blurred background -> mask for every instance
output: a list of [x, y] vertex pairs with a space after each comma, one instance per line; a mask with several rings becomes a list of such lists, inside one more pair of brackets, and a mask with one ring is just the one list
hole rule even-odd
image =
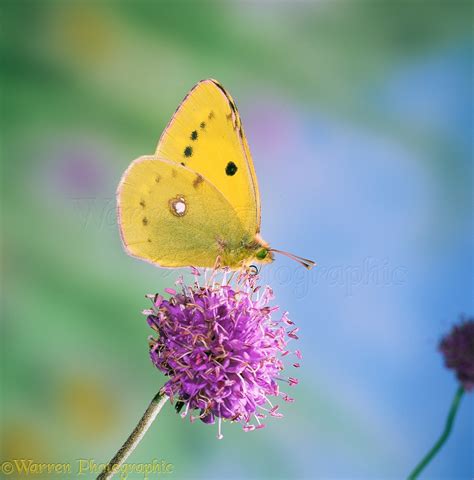
[[[215, 77], [230, 91], [238, 104], [253, 155], [262, 195], [264, 236], [275, 246], [316, 260], [319, 266], [308, 272], [281, 256], [261, 274], [274, 287], [277, 302], [299, 326], [304, 363], [299, 372], [300, 384], [291, 391], [297, 402], [284, 406], [285, 419], [269, 421], [266, 429], [246, 434], [237, 425], [225, 424], [223, 441], [216, 440], [216, 427], [184, 421], [167, 406], [128, 462], [165, 461], [174, 465], [172, 477], [182, 479], [403, 479], [427, 451], [441, 431], [457, 383], [437, 352], [438, 340], [462, 314], [473, 314], [472, 293], [472, 1], [379, 0], [284, 2], [2, 1], [1, 6], [1, 141], [3, 241], [2, 284], [2, 459], [22, 458], [61, 463], [90, 459], [98, 464], [110, 460], [165, 380], [148, 359], [147, 337], [151, 332], [140, 312], [149, 305], [143, 295], [172, 285], [177, 275], [128, 257], [122, 250], [115, 218], [115, 190], [122, 173], [134, 157], [153, 153], [160, 134], [187, 91], [202, 78]], [[467, 479], [473, 476], [473, 397], [465, 396], [450, 441], [425, 472], [424, 479]]]

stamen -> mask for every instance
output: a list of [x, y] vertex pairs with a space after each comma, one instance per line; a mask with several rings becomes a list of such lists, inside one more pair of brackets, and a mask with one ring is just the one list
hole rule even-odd
[[287, 394], [281, 393], [281, 395], [284, 401], [288, 403], [292, 403], [294, 402], [294, 398], [288, 396]]
[[276, 411], [279, 409], [279, 405], [275, 405], [270, 411], [270, 415], [273, 417], [278, 418], [282, 418], [283, 416], [284, 415]]
[[298, 385], [299, 382], [298, 379], [297, 379], [293, 377], [289, 377], [288, 380], [289, 386], [293, 386]]
[[298, 326], [287, 333], [288, 337], [292, 338], [293, 339], [299, 339], [299, 338], [296, 334], [299, 330]]
[[190, 402], [186, 403], [185, 411], [180, 414], [181, 416], [181, 418], [185, 418], [187, 416], [189, 409], [189, 403]]
[[[197, 267], [192, 266], [190, 266], [192, 275], [193, 275], [196, 277], [202, 276], [201, 275], [200, 271], [196, 268]], [[197, 278], [196, 279], [197, 281]]]
[[265, 427], [265, 424], [261, 423], [259, 419], [259, 416], [257, 416], [261, 414], [254, 414], [254, 416], [258, 424], [259, 425], [255, 426], [255, 429], [261, 429]]

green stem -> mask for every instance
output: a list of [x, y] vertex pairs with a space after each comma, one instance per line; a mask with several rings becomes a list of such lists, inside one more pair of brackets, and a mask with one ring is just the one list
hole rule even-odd
[[444, 430], [439, 439], [408, 477], [408, 480], [415, 480], [421, 472], [438, 452], [446, 441], [451, 432], [458, 409], [462, 397], [464, 393], [464, 389], [462, 385], [460, 385], [457, 390], [454, 397], [449, 411]]
[[116, 454], [99, 475], [96, 480], [107, 480], [111, 478], [134, 450], [145, 434], [168, 399], [168, 396], [165, 395], [158, 392], [152, 400], [144, 414], [137, 425], [128, 438]]

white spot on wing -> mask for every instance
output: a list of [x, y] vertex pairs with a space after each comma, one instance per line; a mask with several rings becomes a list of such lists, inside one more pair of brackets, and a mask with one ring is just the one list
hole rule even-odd
[[175, 210], [178, 215], [180, 215], [184, 214], [186, 209], [186, 204], [184, 203], [185, 202], [179, 201], [174, 204], [174, 206]]
[[187, 206], [185, 198], [183, 195], [179, 195], [169, 200], [169, 205], [171, 213], [176, 216], [181, 217], [185, 215], [187, 208]]

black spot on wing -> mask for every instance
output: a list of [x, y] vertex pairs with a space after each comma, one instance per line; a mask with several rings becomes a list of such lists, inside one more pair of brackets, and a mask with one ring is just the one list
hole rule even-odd
[[193, 148], [191, 146], [187, 146], [184, 150], [184, 156], [187, 157], [191, 157], [193, 152]]
[[144, 226], [147, 226], [148, 222], [148, 219], [145, 217], [143, 217], [142, 222]]
[[200, 124], [200, 128], [203, 129], [205, 129], [206, 125], [206, 123], [205, 122], [201, 122]]
[[234, 162], [229, 162], [226, 167], [225, 170], [226, 174], [229, 176], [233, 176], [237, 172], [238, 168]]
[[198, 133], [195, 129], [192, 133], [191, 131], [190, 139], [193, 141], [197, 140], [198, 136]]

